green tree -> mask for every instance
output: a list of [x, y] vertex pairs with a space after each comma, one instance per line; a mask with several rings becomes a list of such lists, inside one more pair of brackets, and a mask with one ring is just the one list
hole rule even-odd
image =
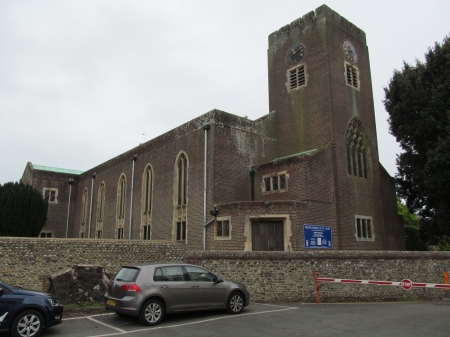
[[47, 216], [48, 204], [37, 190], [30, 186], [18, 183], [14, 183], [10, 182], [0, 186], [0, 236], [37, 237], [45, 224]]
[[406, 200], [406, 204], [411, 212], [418, 214], [420, 218], [422, 239], [435, 245], [443, 235], [450, 236], [450, 83], [450, 39], [447, 35], [442, 43], [436, 43], [425, 55], [425, 62], [416, 61], [415, 66], [404, 63], [402, 71], [396, 70], [385, 91], [384, 105], [389, 115], [390, 132], [395, 136], [403, 151], [397, 158], [398, 173], [396, 177], [397, 192], [400, 197]]
[[404, 226], [407, 227], [419, 228], [420, 227], [419, 223], [419, 219], [417, 215], [413, 213], [410, 212], [406, 205], [402, 202], [400, 198], [397, 198], [397, 200], [398, 214], [403, 216], [404, 220]]

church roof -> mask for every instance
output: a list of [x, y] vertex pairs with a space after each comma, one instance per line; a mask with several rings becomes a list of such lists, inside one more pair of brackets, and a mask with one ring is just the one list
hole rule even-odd
[[33, 167], [35, 170], [39, 170], [48, 171], [62, 173], [74, 174], [78, 175], [83, 173], [85, 171], [74, 170], [70, 169], [58, 168], [48, 166], [38, 165], [34, 165], [33, 163]]

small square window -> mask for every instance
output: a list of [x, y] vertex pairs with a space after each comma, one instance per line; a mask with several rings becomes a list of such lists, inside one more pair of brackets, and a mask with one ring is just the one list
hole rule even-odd
[[287, 181], [288, 176], [285, 172], [286, 171], [275, 174], [271, 174], [270, 176], [263, 176], [262, 192], [266, 194], [269, 193], [273, 193], [284, 192], [286, 191]]
[[39, 236], [41, 238], [49, 238], [53, 237], [52, 232], [42, 231], [41, 232]]
[[356, 231], [355, 236], [358, 242], [359, 241], [374, 241], [374, 236], [375, 238], [373, 227], [372, 217], [362, 216], [357, 215], [359, 216], [355, 216], [355, 221]]
[[48, 203], [57, 203], [57, 196], [58, 190], [54, 188], [44, 188], [44, 194], [43, 192], [44, 198], [44, 199], [48, 201]]
[[223, 218], [218, 218], [216, 222], [215, 239], [230, 239], [231, 237], [231, 232], [230, 217], [227, 217]]

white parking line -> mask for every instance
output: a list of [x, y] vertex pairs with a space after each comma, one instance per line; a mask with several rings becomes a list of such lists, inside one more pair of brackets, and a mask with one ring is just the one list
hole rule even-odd
[[[220, 317], [199, 321], [181, 324], [172, 325], [168, 326], [160, 326], [145, 328], [129, 331], [120, 332], [107, 334], [96, 335], [88, 336], [91, 337], [95, 337], [114, 336], [118, 335], [134, 333], [138, 332], [156, 330], [164, 329], [173, 328], [191, 325], [204, 323], [214, 321], [225, 319], [238, 318], [243, 316], [263, 314], [291, 310], [300, 309], [296, 307], [288, 307], [284, 309], [273, 310], [253, 313], [248, 313], [237, 315]], [[106, 324], [103, 325], [107, 326], [119, 330], [119, 329], [113, 327]]]
[[88, 317], [86, 318], [94, 322], [102, 325], [107, 327], [118, 331], [123, 333], [127, 333], [128, 332], [122, 329], [118, 328], [117, 328], [108, 324], [105, 323], [97, 320], [92, 317]]

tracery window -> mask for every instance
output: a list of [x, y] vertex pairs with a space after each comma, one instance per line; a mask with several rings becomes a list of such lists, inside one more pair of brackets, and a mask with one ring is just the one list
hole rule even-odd
[[368, 146], [367, 138], [363, 127], [359, 119], [355, 117], [351, 121], [347, 129], [346, 136], [347, 162], [347, 174], [360, 177], [367, 179], [369, 174], [369, 159], [370, 150]]
[[99, 187], [98, 194], [97, 209], [97, 213], [96, 234], [96, 238], [100, 239], [101, 238], [103, 237], [103, 228], [105, 200], [105, 184], [106, 183], [102, 182]]
[[125, 219], [125, 213], [126, 191], [126, 178], [124, 174], [122, 174], [119, 180], [117, 194], [117, 204], [116, 208], [117, 208], [116, 231], [116, 239], [123, 239], [123, 234]]
[[151, 236], [152, 205], [153, 191], [153, 171], [151, 166], [148, 164], [144, 171], [142, 183], [142, 204], [141, 208], [142, 212], [141, 217], [141, 239], [146, 240], [150, 240]]

